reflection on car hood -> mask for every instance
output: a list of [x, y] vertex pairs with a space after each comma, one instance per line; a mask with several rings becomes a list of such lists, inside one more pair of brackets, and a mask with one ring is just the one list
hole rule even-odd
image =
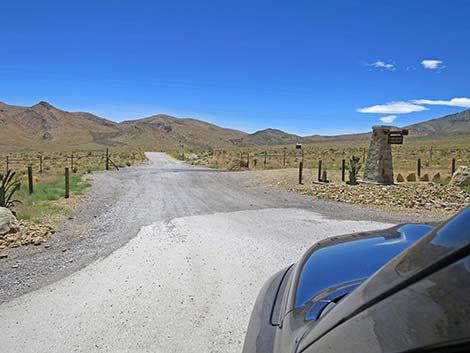
[[367, 232], [337, 237], [323, 241], [315, 245], [303, 258], [299, 264], [298, 283], [295, 296], [294, 308], [298, 309], [315, 303], [320, 300], [334, 300], [334, 296], [342, 296], [353, 290], [389, 261], [409, 247], [426, 234], [435, 228], [429, 225], [407, 224], [397, 226], [393, 228], [379, 231]]

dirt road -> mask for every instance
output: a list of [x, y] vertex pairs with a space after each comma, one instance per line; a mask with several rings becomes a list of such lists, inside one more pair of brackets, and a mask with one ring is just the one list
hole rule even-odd
[[91, 195], [91, 201], [66, 223], [50, 243], [50, 249], [21, 249], [11, 254], [7, 260], [0, 263], [1, 288], [0, 323], [0, 341], [4, 352], [240, 352], [252, 305], [262, 284], [271, 274], [296, 260], [303, 251], [317, 240], [332, 235], [381, 228], [413, 218], [409, 215], [384, 213], [351, 205], [322, 201], [251, 184], [243, 174], [192, 168], [163, 154], [150, 152], [148, 165], [125, 169], [117, 173], [97, 173]]

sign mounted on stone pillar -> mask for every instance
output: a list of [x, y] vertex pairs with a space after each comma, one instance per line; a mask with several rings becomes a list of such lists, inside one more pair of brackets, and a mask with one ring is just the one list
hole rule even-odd
[[403, 137], [404, 135], [408, 135], [408, 130], [404, 129], [403, 130], [391, 131], [389, 131], [388, 136], [388, 144], [403, 144]]
[[393, 144], [403, 144], [403, 136], [408, 134], [408, 130], [402, 130], [388, 126], [373, 126], [373, 130], [370, 143], [363, 181], [378, 184], [389, 185], [394, 183], [393, 166], [391, 146]]

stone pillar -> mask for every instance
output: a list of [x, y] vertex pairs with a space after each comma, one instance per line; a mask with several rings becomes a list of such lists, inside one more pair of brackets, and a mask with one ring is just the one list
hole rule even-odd
[[373, 126], [373, 130], [364, 174], [364, 181], [382, 184], [393, 184], [394, 180], [393, 172], [392, 155], [391, 146], [388, 142], [388, 135], [391, 129], [391, 126]]

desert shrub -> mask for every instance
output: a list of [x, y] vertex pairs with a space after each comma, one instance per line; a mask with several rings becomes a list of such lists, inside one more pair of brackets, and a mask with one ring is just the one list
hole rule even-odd
[[16, 172], [7, 171], [6, 175], [0, 174], [0, 207], [4, 207], [9, 208], [13, 207], [16, 203], [21, 203], [19, 200], [13, 199], [14, 194], [20, 189], [21, 183], [16, 176]]

